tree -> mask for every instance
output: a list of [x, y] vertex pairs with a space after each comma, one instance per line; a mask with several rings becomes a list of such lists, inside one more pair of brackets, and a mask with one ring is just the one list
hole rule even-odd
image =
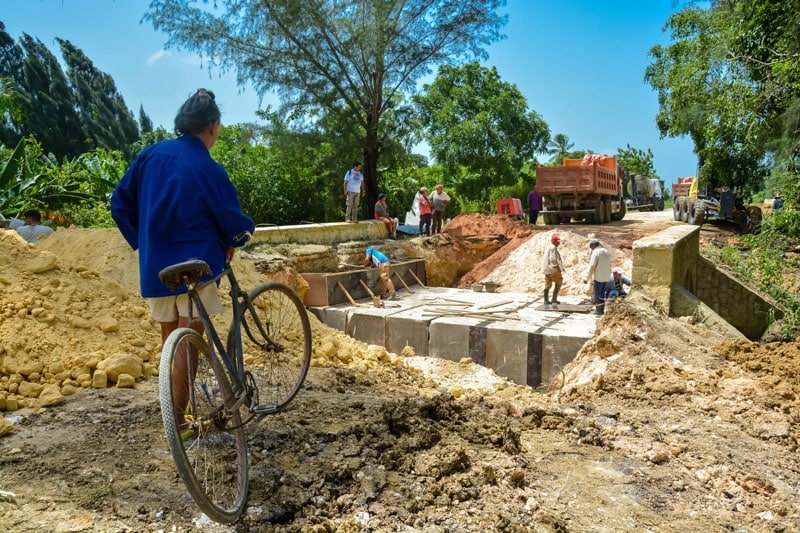
[[18, 125], [22, 118], [21, 113], [21, 93], [18, 89], [24, 78], [23, 71], [23, 54], [22, 50], [5, 30], [4, 24], [0, 21], [0, 80], [2, 80], [2, 105], [0, 119], [0, 144], [7, 146], [16, 146], [22, 137]]
[[89, 58], [69, 41], [57, 38], [67, 67], [67, 73], [86, 135], [88, 144], [94, 147], [100, 147], [128, 152], [131, 146], [139, 137], [139, 130], [133, 115], [126, 105], [111, 76], [97, 69]]
[[655, 120], [662, 135], [673, 136], [688, 134], [692, 139], [700, 164], [700, 175], [713, 186], [720, 184], [729, 185], [744, 194], [760, 189], [770, 164], [793, 165], [797, 158], [800, 135], [800, 46], [797, 41], [800, 34], [800, 0], [776, 3], [768, 0], [717, 0], [707, 8], [691, 5], [671, 16], [665, 26], [673, 41], [669, 46], [654, 46], [650, 52], [654, 60], [646, 69], [645, 79], [659, 94], [659, 112]]
[[565, 156], [573, 147], [574, 143], [570, 142], [568, 136], [562, 133], [559, 133], [554, 135], [552, 139], [547, 145], [548, 149], [547, 152], [555, 157], [554, 159], [560, 156], [562, 161]]
[[533, 158], [535, 153], [545, 150], [549, 137], [549, 127], [538, 114], [527, 109], [527, 101], [515, 85], [502, 81], [495, 68], [486, 68], [475, 62], [458, 67], [442, 66], [432, 84], [425, 86], [424, 93], [415, 98], [425, 130], [425, 137], [431, 147], [431, 153], [450, 176], [461, 175], [456, 187], [460, 194], [488, 201], [489, 186], [509, 185], [515, 183], [525, 162]]
[[314, 117], [327, 113], [344, 113], [340, 120], [349, 133], [360, 138], [369, 203], [375, 200], [378, 188], [378, 163], [388, 140], [381, 135], [381, 121], [386, 111], [392, 108], [398, 93], [413, 90], [417, 80], [430, 71], [431, 66], [459, 58], [485, 57], [484, 46], [499, 39], [499, 29], [506, 20], [494, 12], [504, 0], [305, 0], [219, 0], [220, 8], [212, 11], [189, 0], [153, 0], [144, 19], [169, 35], [168, 46], [182, 47], [205, 55], [221, 67], [236, 69], [240, 83], [251, 82], [261, 94], [277, 89], [287, 112]]
[[617, 163], [628, 175], [638, 175], [656, 178], [658, 177], [655, 170], [653, 159], [654, 155], [651, 149], [644, 150], [635, 148], [627, 144], [625, 148], [618, 148]]
[[22, 111], [24, 119], [23, 134], [33, 133], [41, 143], [44, 150], [51, 152], [60, 159], [66, 156], [77, 155], [87, 150], [87, 138], [77, 111], [77, 104], [64, 74], [56, 58], [39, 39], [24, 34], [21, 40], [25, 55], [23, 64], [24, 84]]
[[153, 131], [154, 127], [152, 121], [145, 111], [142, 105], [140, 103], [139, 116], [139, 123], [140, 131], [142, 136]]

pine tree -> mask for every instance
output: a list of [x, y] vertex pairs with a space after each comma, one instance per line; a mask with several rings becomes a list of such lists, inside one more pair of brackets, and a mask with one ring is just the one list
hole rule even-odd
[[[23, 54], [22, 50], [5, 30], [5, 26], [0, 20], [0, 76], [3, 80], [2, 84], [3, 96], [7, 98], [14, 98], [15, 103], [19, 105], [19, 87], [23, 80]], [[0, 144], [11, 147], [16, 145], [21, 137], [19, 124], [15, 122], [9, 110], [3, 110], [0, 116]]]
[[67, 67], [67, 73], [73, 90], [79, 113], [87, 135], [88, 141], [92, 147], [100, 147], [129, 152], [131, 144], [139, 139], [139, 129], [132, 112], [128, 109], [111, 76], [97, 69], [83, 51], [67, 40], [57, 38]]
[[144, 110], [143, 105], [140, 104], [139, 115], [139, 121], [140, 131], [142, 136], [153, 131], [153, 125], [152, 121], [149, 117]]
[[23, 65], [24, 75], [22, 109], [24, 120], [22, 134], [34, 134], [46, 152], [51, 152], [60, 159], [66, 156], [76, 156], [87, 150], [87, 139], [80, 118], [72, 91], [56, 58], [39, 39], [23, 34], [21, 41], [25, 54]]

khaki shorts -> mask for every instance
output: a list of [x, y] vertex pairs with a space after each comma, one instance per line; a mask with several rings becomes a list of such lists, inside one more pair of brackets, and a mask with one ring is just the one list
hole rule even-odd
[[551, 273], [549, 274], [545, 274], [545, 289], [549, 289], [553, 283], [558, 287], [562, 286], [563, 280], [562, 274], [559, 270], [558, 272]]
[[[179, 295], [162, 297], [146, 298], [149, 308], [154, 319], [160, 323], [177, 321], [179, 317], [189, 317], [189, 301], [188, 294], [184, 293]], [[220, 314], [223, 312], [222, 302], [218, 292], [217, 283], [210, 283], [200, 289], [198, 292], [202, 303], [209, 315]], [[193, 307], [192, 313], [194, 318], [199, 316], [199, 311]]]

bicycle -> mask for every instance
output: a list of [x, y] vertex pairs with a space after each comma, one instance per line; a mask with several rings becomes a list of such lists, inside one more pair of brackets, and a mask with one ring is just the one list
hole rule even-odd
[[[263, 283], [247, 293], [240, 288], [229, 262], [220, 274], [206, 281], [199, 280], [212, 274], [208, 264], [201, 260], [189, 260], [163, 269], [159, 274], [161, 281], [173, 291], [182, 285], [188, 288], [190, 326], [195, 308], [211, 342], [190, 327], [179, 328], [170, 334], [163, 346], [159, 375], [159, 390], [162, 419], [169, 447], [180, 476], [194, 501], [209, 518], [222, 523], [236, 523], [245, 508], [249, 488], [247, 446], [243, 426], [255, 418], [280, 412], [291, 402], [304, 382], [311, 360], [311, 331], [307, 312], [301, 300], [291, 288], [278, 283]], [[198, 289], [228, 277], [233, 311], [225, 347], [198, 295]]]

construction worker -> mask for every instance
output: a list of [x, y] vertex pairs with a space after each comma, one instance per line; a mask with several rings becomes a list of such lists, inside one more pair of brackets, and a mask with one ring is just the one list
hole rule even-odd
[[608, 252], [596, 237], [590, 235], [589, 242], [589, 246], [592, 251], [588, 270], [584, 278], [584, 283], [593, 283], [593, 303], [595, 307], [594, 313], [600, 315], [604, 314], [604, 305], [606, 296], [607, 288], [611, 274], [610, 257]]
[[558, 298], [558, 294], [563, 281], [562, 273], [564, 269], [562, 259], [558, 250], [561, 241], [559, 235], [553, 234], [551, 238], [551, 243], [547, 248], [544, 254], [542, 262], [542, 268], [545, 278], [545, 287], [543, 292], [544, 304], [547, 306], [551, 304], [549, 297], [549, 292], [551, 285], [554, 285], [552, 304], [559, 304]]
[[623, 269], [619, 267], [613, 268], [611, 278], [607, 287], [607, 292], [606, 297], [617, 297], [624, 298], [626, 295], [626, 291], [624, 290], [624, 286], [631, 286], [631, 280], [623, 275], [624, 274]]
[[395, 288], [390, 278], [390, 261], [388, 257], [379, 251], [372, 247], [368, 247], [365, 251], [365, 257], [364, 266], [378, 267], [380, 272], [379, 278], [380, 294], [383, 297], [388, 295], [390, 299], [397, 299]]

